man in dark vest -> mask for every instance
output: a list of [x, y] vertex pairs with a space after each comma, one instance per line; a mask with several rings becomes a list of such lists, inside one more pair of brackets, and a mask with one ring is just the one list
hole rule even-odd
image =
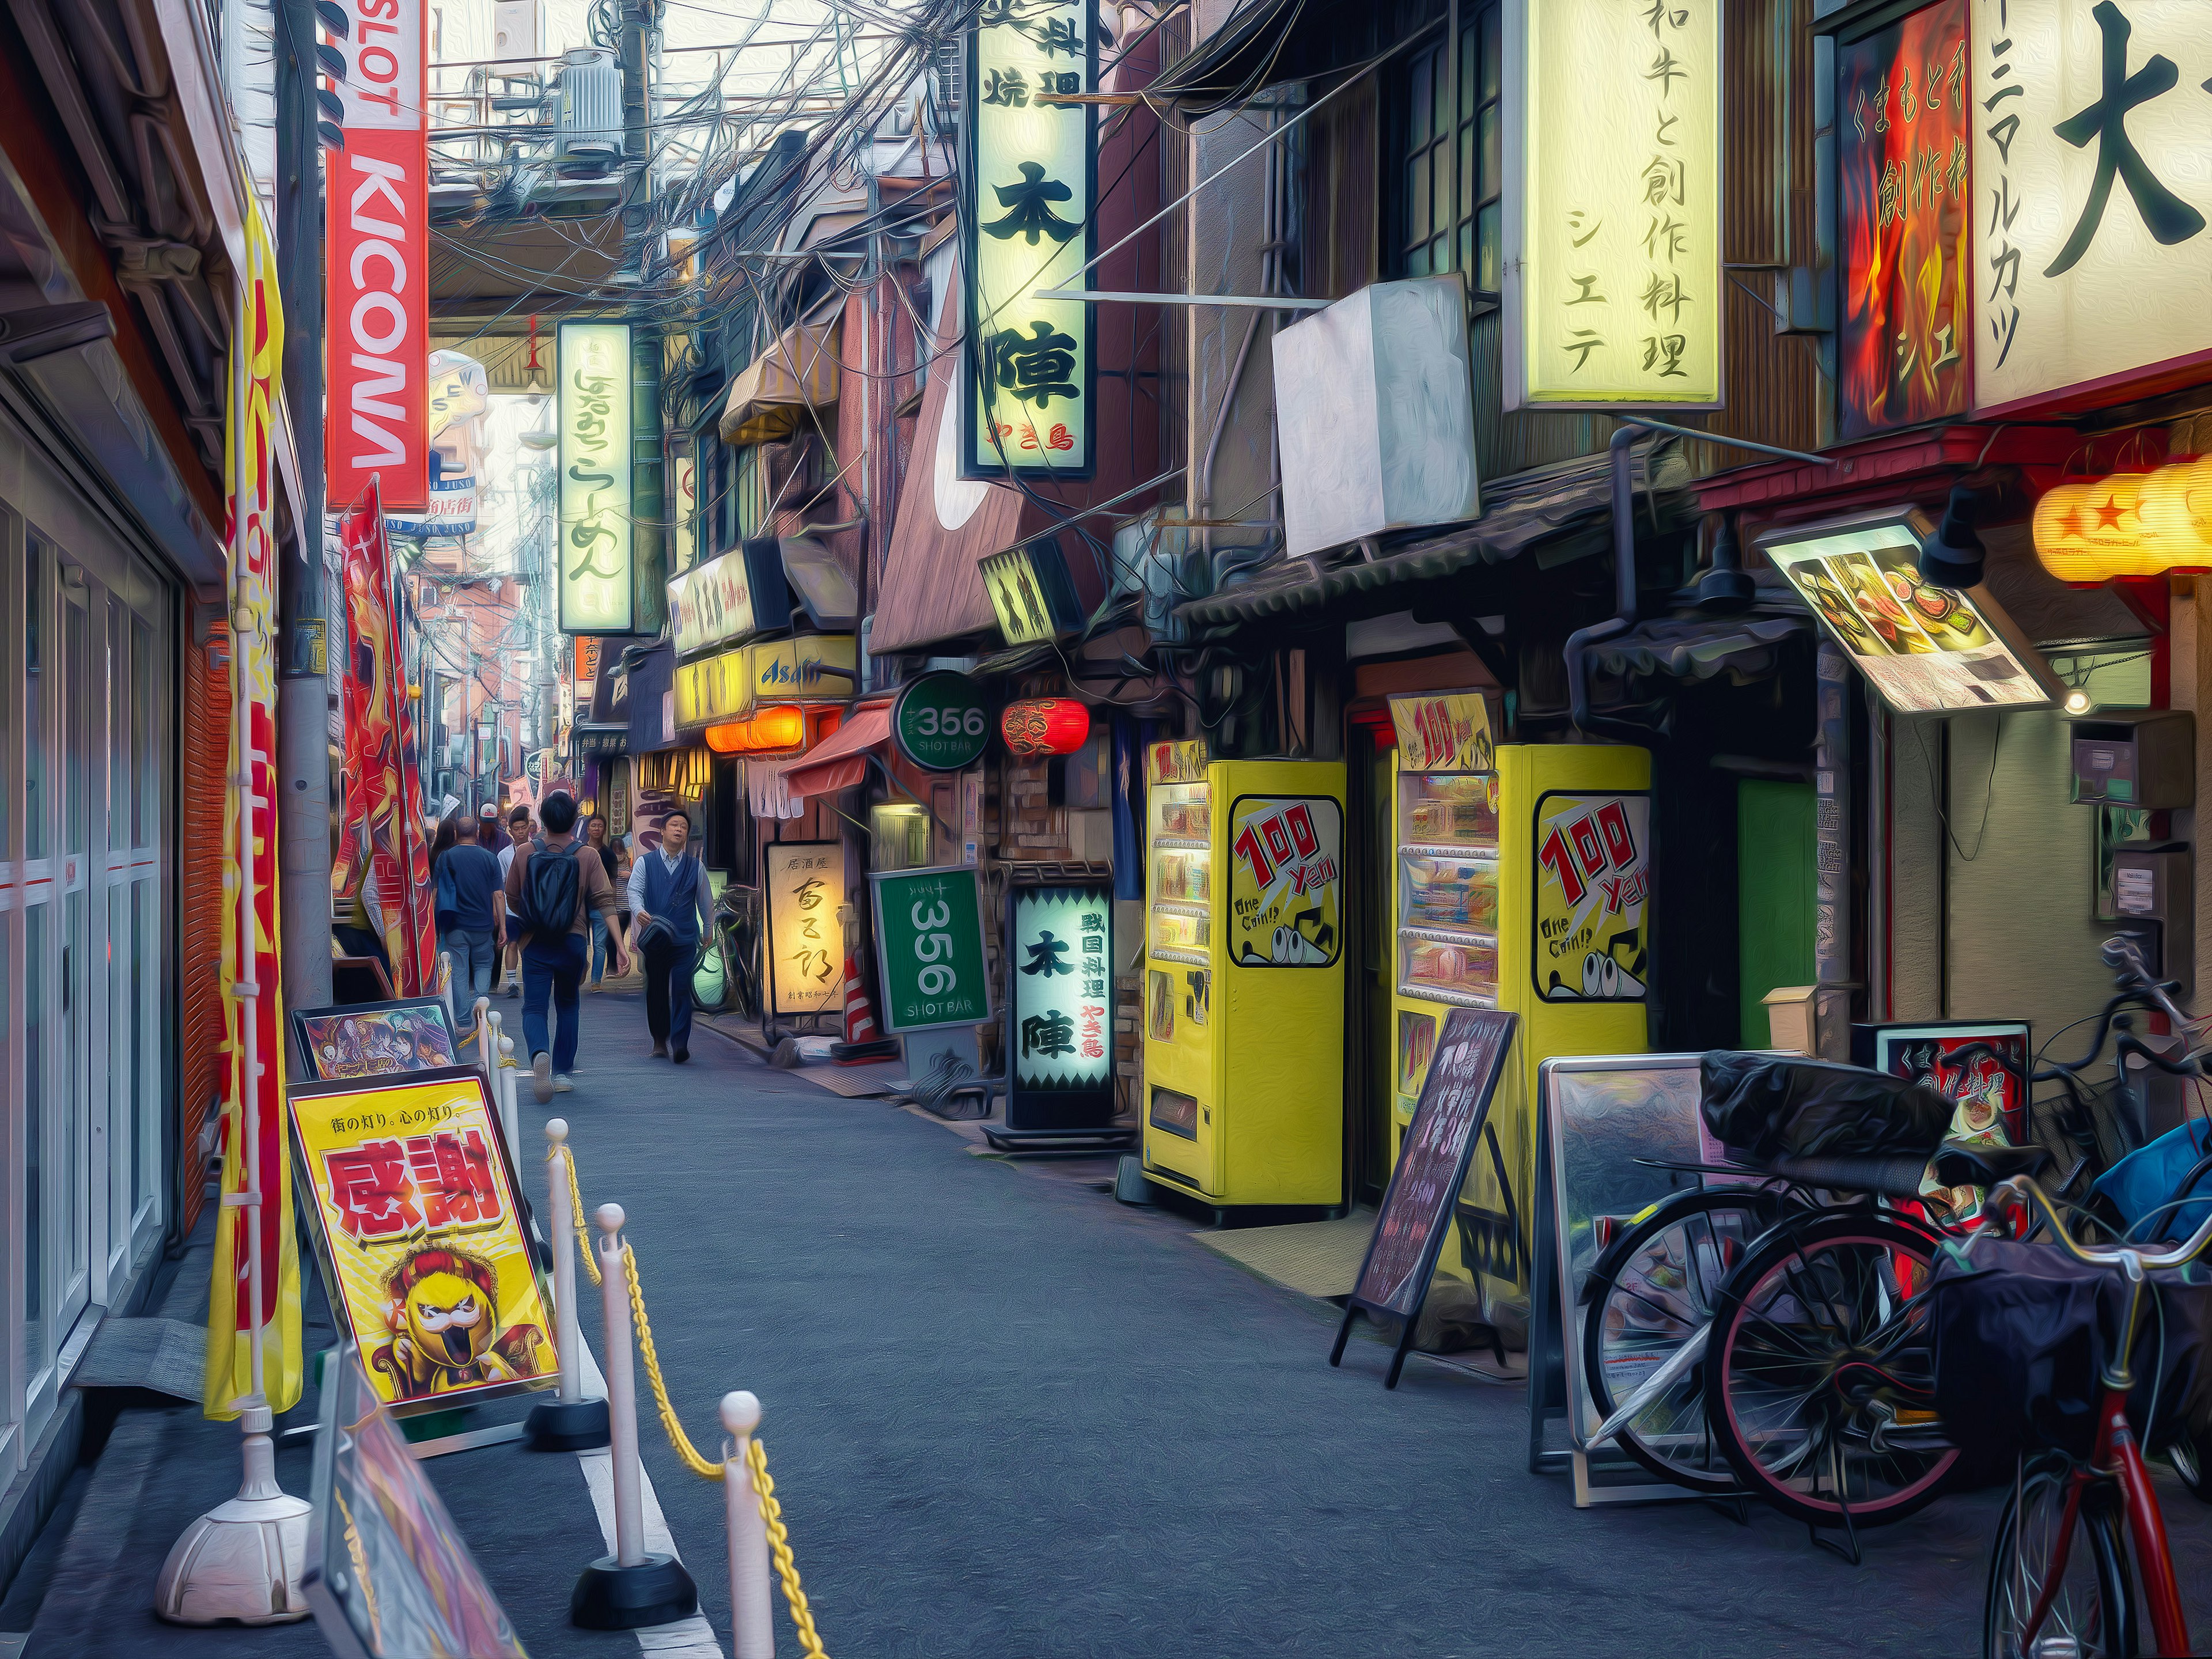
[[640, 852], [634, 860], [628, 889], [631, 921], [630, 940], [643, 963], [648, 1025], [653, 1039], [652, 1057], [668, 1057], [679, 1065], [688, 1060], [692, 1015], [690, 980], [702, 941], [713, 925], [711, 890], [701, 861], [686, 851], [691, 823], [680, 807], [662, 820], [660, 848]]

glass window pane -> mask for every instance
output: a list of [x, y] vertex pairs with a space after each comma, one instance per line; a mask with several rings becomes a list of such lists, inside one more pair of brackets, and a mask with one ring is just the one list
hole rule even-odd
[[149, 847], [156, 841], [160, 802], [160, 767], [154, 738], [155, 683], [153, 633], [147, 623], [133, 617], [131, 626], [131, 750], [137, 761], [139, 777], [136, 793], [132, 845], [141, 848]]
[[[61, 688], [63, 722], [63, 849], [65, 854], [83, 854], [87, 845], [87, 795], [92, 784], [87, 769], [88, 732], [91, 719], [89, 689], [81, 684], [72, 688]], [[62, 604], [65, 673], [82, 678], [87, 660], [86, 617], [83, 605], [70, 602], [66, 594]]]
[[1481, 18], [1482, 51], [1481, 95], [1485, 100], [1497, 99], [1500, 92], [1502, 46], [1499, 8], [1492, 3], [1484, 9]]
[[1471, 217], [1475, 205], [1477, 177], [1474, 163], [1474, 141], [1475, 127], [1470, 123], [1461, 128], [1457, 164], [1457, 188], [1458, 205], [1456, 217], [1462, 220]]
[[125, 738], [130, 729], [129, 683], [129, 613], [119, 599], [111, 595], [106, 601], [105, 655], [109, 716], [107, 801], [105, 850], [120, 852], [130, 848], [132, 824], [133, 750]]
[[136, 1205], [142, 1207], [155, 1196], [160, 1186], [160, 1117], [165, 1069], [160, 1064], [159, 949], [160, 885], [155, 879], [143, 879], [134, 885], [138, 914], [133, 936], [131, 981], [132, 1033], [131, 1065], [137, 1103], [132, 1156]]
[[1468, 275], [1470, 287], [1480, 287], [1474, 276], [1476, 270], [1474, 258], [1474, 223], [1472, 218], [1462, 222], [1458, 228], [1456, 268]]
[[45, 544], [33, 538], [29, 544], [26, 638], [26, 858], [40, 859], [50, 855], [49, 819], [51, 767], [48, 719], [51, 700], [46, 689], [52, 641], [52, 555]]
[[1486, 199], [1494, 198], [1498, 192], [1500, 176], [1500, 142], [1498, 106], [1493, 104], [1484, 108], [1478, 118], [1479, 137], [1478, 169], [1481, 183], [1481, 196]]
[[1433, 48], [1419, 55], [1410, 66], [1410, 91], [1407, 148], [1410, 151], [1425, 144], [1431, 136], [1437, 51]]
[[1424, 246], [1409, 252], [1406, 260], [1406, 275], [1409, 277], [1426, 276], [1431, 274], [1427, 248]]
[[1500, 287], [1501, 268], [1500, 241], [1500, 206], [1494, 203], [1483, 208], [1478, 216], [1478, 240], [1479, 243], [1477, 288], [1487, 291], [1495, 291]]
[[1476, 77], [1479, 65], [1478, 25], [1471, 19], [1462, 25], [1461, 34], [1458, 83], [1461, 105], [1457, 113], [1462, 120], [1466, 118], [1477, 94]]
[[107, 1126], [109, 1207], [108, 1236], [102, 1247], [110, 1252], [130, 1243], [135, 1195], [139, 1189], [141, 1146], [136, 1131], [138, 1115], [134, 1069], [137, 1011], [132, 991], [136, 961], [131, 884], [108, 887], [107, 991], [107, 1026], [105, 1048], [108, 1099], [104, 1103]]
[[1407, 241], [1425, 240], [1433, 224], [1430, 191], [1430, 173], [1431, 152], [1425, 150], [1411, 157], [1407, 168]]
[[34, 1375], [48, 1363], [43, 1191], [45, 1104], [49, 1085], [47, 1057], [52, 1048], [51, 1001], [47, 994], [53, 980], [46, 960], [50, 948], [49, 921], [53, 908], [50, 902], [30, 906], [26, 911], [25, 1156], [23, 1179], [26, 1322], [24, 1347], [27, 1374]]

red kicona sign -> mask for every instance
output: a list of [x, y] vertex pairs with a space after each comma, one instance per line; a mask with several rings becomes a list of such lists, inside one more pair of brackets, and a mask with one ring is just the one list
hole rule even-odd
[[325, 268], [327, 382], [325, 450], [329, 501], [351, 501], [376, 477], [385, 510], [428, 510], [427, 362], [429, 355], [427, 198], [428, 163], [423, 91], [426, 77], [421, 0], [344, 0], [350, 24], [348, 39], [332, 43], [347, 59], [347, 75], [336, 88], [344, 103], [344, 149], [331, 156]]

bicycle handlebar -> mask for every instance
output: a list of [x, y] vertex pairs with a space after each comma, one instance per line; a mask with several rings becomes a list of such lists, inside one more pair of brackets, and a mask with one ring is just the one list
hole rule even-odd
[[1995, 1189], [1992, 1198], [2013, 1200], [2032, 1212], [2039, 1208], [2055, 1243], [2074, 1259], [2089, 1266], [2122, 1267], [2131, 1279], [2139, 1277], [2142, 1269], [2155, 1270], [2185, 1266], [2204, 1251], [2212, 1242], [2212, 1214], [2182, 1243], [2167, 1251], [2154, 1253], [2130, 1245], [2097, 1250], [2080, 1244], [2068, 1231], [2048, 1197], [2027, 1176], [2013, 1176]]
[[2103, 961], [2119, 974], [2124, 988], [2148, 997], [2179, 1030], [2187, 1030], [2191, 1019], [2176, 1006], [2164, 986], [2152, 976], [2136, 942], [2122, 934], [2108, 938], [2100, 950]]

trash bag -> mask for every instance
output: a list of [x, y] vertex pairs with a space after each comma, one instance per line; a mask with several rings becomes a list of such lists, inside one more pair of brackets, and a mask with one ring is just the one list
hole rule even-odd
[[2177, 1191], [2201, 1161], [2212, 1155], [2212, 1123], [2199, 1120], [2175, 1128], [2116, 1163], [2094, 1184], [2093, 1192], [2112, 1203], [2130, 1231], [2129, 1237], [2135, 1243], [2181, 1243], [2212, 1213], [2212, 1170], [2199, 1177], [2191, 1188], [2199, 1200], [2168, 1210], [2136, 1233], [2136, 1224], [2180, 1195]]
[[1925, 1085], [1867, 1069], [1835, 1063], [1745, 1052], [1714, 1050], [1701, 1060], [1701, 1110], [1706, 1127], [1725, 1146], [1763, 1160], [1780, 1157], [1933, 1154], [1953, 1121], [1956, 1103]]
[[[2094, 1449], [2100, 1382], [2126, 1315], [2128, 1286], [2121, 1270], [2081, 1265], [2054, 1245], [1983, 1237], [1942, 1249], [1927, 1288], [1937, 1412], [1948, 1437], [1961, 1449], [1960, 1477], [1971, 1484], [2009, 1479], [2018, 1455], [2047, 1449], [2085, 1459]], [[2135, 1345], [2130, 1415], [2142, 1444], [2152, 1452], [2185, 1435], [2200, 1439], [2212, 1426], [2212, 1272], [2194, 1265], [2154, 1273]]]

